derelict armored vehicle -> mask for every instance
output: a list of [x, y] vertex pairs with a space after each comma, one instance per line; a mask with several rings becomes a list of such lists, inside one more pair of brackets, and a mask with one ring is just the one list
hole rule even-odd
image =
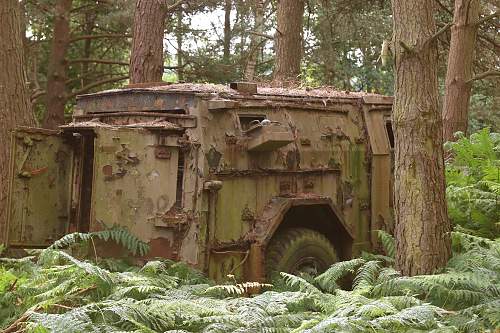
[[261, 281], [273, 271], [306, 272], [322, 271], [335, 261], [348, 258], [362, 250], [371, 248], [375, 242], [374, 229], [391, 229], [391, 150], [393, 142], [390, 119], [393, 98], [374, 94], [340, 92], [329, 89], [296, 89], [260, 88], [248, 83], [232, 83], [230, 87], [204, 84], [176, 84], [117, 89], [78, 97], [72, 123], [62, 126], [59, 131], [21, 127], [12, 133], [11, 177], [8, 225], [3, 227], [4, 243], [11, 247], [45, 247], [65, 234], [75, 231], [88, 232], [120, 225], [150, 245], [149, 257], [162, 257], [184, 261], [208, 273], [210, 277], [220, 280], [231, 274], [242, 280]]

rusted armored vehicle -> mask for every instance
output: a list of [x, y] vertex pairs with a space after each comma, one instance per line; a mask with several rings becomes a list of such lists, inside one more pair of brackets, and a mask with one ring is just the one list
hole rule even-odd
[[18, 128], [12, 135], [11, 181], [8, 225], [3, 227], [4, 243], [11, 247], [44, 247], [68, 232], [101, 230], [116, 225], [122, 226], [151, 246], [147, 257], [162, 257], [184, 261], [208, 273], [210, 277], [220, 280], [231, 274], [242, 280], [260, 281], [274, 271], [313, 272], [324, 270], [334, 261], [345, 259], [373, 246], [375, 239], [373, 230], [391, 228], [391, 150], [393, 143], [390, 120], [392, 98], [375, 94], [347, 93], [324, 89], [313, 90], [262, 88], [246, 83], [235, 83], [228, 86], [201, 84], [177, 84], [119, 89], [79, 96], [72, 122], [55, 131], [31, 128]]

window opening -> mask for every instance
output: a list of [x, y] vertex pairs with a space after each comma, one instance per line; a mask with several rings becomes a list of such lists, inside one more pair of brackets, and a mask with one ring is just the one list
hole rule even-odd
[[184, 172], [184, 154], [179, 148], [178, 155], [178, 159], [177, 176], [176, 197], [175, 206], [180, 208], [182, 205], [183, 184]]
[[394, 135], [392, 127], [392, 121], [389, 120], [385, 122], [386, 130], [388, 137], [391, 150], [392, 149], [394, 149], [395, 139], [394, 140]]
[[239, 119], [240, 125], [242, 131], [246, 131], [253, 126], [268, 118], [264, 115], [239, 115]]

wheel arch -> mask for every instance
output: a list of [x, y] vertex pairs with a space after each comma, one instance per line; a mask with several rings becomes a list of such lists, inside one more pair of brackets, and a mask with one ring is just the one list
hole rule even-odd
[[264, 250], [277, 232], [286, 228], [299, 227], [307, 228], [318, 231], [327, 237], [331, 241], [337, 252], [340, 260], [345, 260], [350, 258], [352, 253], [352, 246], [354, 238], [352, 231], [343, 218], [340, 210], [335, 206], [330, 198], [317, 196], [313, 197], [301, 197], [285, 198], [281, 197], [273, 198], [264, 210], [263, 214], [256, 220], [255, 229], [253, 235], [253, 241]]

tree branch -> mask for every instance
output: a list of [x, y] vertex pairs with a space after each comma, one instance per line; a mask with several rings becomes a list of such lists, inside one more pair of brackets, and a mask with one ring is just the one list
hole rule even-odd
[[399, 43], [402, 48], [409, 54], [413, 54], [415, 52], [414, 49], [407, 45], [405, 42], [401, 41]]
[[273, 36], [258, 32], [254, 31], [250, 31], [247, 33], [251, 34], [266, 38], [272, 40], [275, 38]]
[[434, 41], [441, 35], [447, 31], [453, 24], [454, 23], [448, 23], [444, 26], [428, 39], [424, 42], [424, 46], [425, 45]]
[[474, 21], [474, 25], [478, 26], [484, 23], [489, 20], [499, 16], [500, 15], [500, 11], [497, 11], [480, 19], [475, 22]]
[[169, 5], [166, 3], [165, 2], [166, 10], [169, 13], [174, 11], [180, 7], [185, 3], [189, 1], [186, 0], [178, 0], [178, 1], [172, 4], [173, 5]]
[[132, 38], [132, 35], [128, 34], [96, 34], [92, 35], [85, 35], [75, 36], [69, 40], [69, 44], [77, 41], [91, 39], [110, 38]]
[[69, 60], [68, 61], [69, 64], [80, 63], [91, 63], [108, 64], [112, 64], [125, 66], [129, 66], [129, 62], [116, 61], [112, 60], [99, 59], [83, 58], [78, 58]]
[[500, 76], [500, 71], [496, 70], [489, 70], [485, 72], [484, 72], [473, 77], [465, 83], [469, 84], [473, 82], [473, 81], [480, 80], [493, 76]]
[[128, 79], [130, 77], [127, 75], [123, 76], [106, 79], [88, 84], [80, 89], [71, 93], [72, 94], [66, 95], [67, 99], [70, 99], [79, 95], [87, 92], [91, 89], [108, 83], [118, 82], [119, 81]]
[[30, 101], [33, 103], [35, 103], [37, 99], [41, 97], [42, 96], [46, 95], [46, 91], [44, 90], [37, 90], [33, 92], [30, 97]]
[[449, 14], [452, 16], [453, 16], [453, 14], [452, 10], [451, 10], [438, 0], [435, 0], [436, 3], [444, 10]]

